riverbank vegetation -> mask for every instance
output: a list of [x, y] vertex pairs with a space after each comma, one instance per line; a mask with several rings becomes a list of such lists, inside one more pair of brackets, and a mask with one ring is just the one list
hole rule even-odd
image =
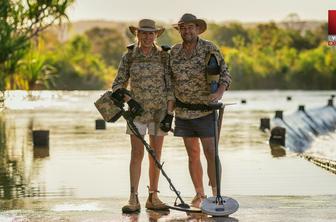
[[[76, 24], [63, 26], [55, 25], [51, 28], [39, 29], [39, 26], [34, 27], [28, 32], [22, 34], [18, 24], [13, 24], [5, 20], [6, 13], [1, 12], [1, 18], [0, 67], [1, 79], [0, 84], [1, 90], [16, 89], [30, 90], [37, 89], [53, 89], [68, 90], [105, 89], [109, 88], [115, 76], [118, 65], [127, 45], [134, 42], [134, 38], [127, 29], [129, 24], [121, 23], [112, 23], [117, 25], [98, 25], [76, 32]], [[314, 27], [309, 27], [309, 23], [302, 21], [287, 21], [280, 23], [271, 22], [249, 25], [237, 22], [218, 24], [209, 22], [207, 32], [200, 37], [213, 41], [219, 47], [225, 58], [233, 78], [233, 83], [231, 89], [286, 89], [327, 90], [336, 88], [336, 49], [327, 45], [327, 24], [322, 22]], [[178, 32], [168, 24], [161, 24], [167, 28], [165, 32], [158, 40], [158, 44], [172, 45], [180, 41]], [[64, 11], [48, 13], [59, 19], [66, 15]], [[11, 13], [12, 18], [20, 17], [19, 14]], [[65, 1], [63, 8], [67, 7], [70, 2]]]

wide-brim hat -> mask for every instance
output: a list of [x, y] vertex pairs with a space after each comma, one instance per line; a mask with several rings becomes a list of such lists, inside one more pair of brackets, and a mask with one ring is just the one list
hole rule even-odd
[[157, 34], [157, 36], [159, 36], [163, 33], [165, 29], [162, 27], [157, 27], [154, 20], [148, 19], [143, 19], [141, 20], [140, 20], [137, 27], [135, 26], [129, 26], [129, 29], [132, 34], [135, 35], [138, 30], [140, 31], [151, 32], [156, 32]]
[[197, 26], [199, 27], [199, 34], [203, 33], [207, 28], [207, 24], [204, 20], [200, 19], [199, 19], [194, 15], [189, 13], [185, 13], [178, 22], [177, 24], [173, 24], [173, 27], [178, 30], [179, 30], [179, 25], [186, 23], [193, 23]]

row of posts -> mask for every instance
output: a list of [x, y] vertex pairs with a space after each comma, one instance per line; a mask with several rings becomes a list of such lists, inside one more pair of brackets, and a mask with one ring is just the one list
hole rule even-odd
[[[34, 130], [33, 133], [33, 143], [34, 147], [48, 147], [49, 145], [49, 130]], [[264, 131], [266, 130], [270, 130], [270, 118], [261, 118], [260, 121], [260, 130]], [[95, 129], [98, 130], [105, 130], [106, 128], [106, 122], [102, 119], [99, 119], [95, 120]], [[279, 110], [275, 111], [275, 118], [279, 118], [282, 119], [283, 117], [283, 111]], [[275, 132], [281, 137], [281, 140], [284, 140], [285, 134], [285, 129], [279, 132]], [[328, 106], [333, 106], [333, 99], [336, 95], [332, 95], [331, 97], [332, 98], [328, 100]], [[300, 105], [297, 110], [304, 111], [305, 108], [304, 105]], [[246, 100], [242, 100], [241, 102], [242, 104], [246, 104]], [[292, 98], [293, 97], [287, 96], [287, 100], [291, 100]]]
[[[260, 121], [260, 125], [259, 129], [263, 131], [267, 130], [266, 129], [270, 130], [270, 118], [261, 118]], [[279, 110], [275, 111], [275, 118], [283, 119], [283, 112], [282, 110]], [[299, 111], [305, 111], [305, 106], [303, 105], [299, 105], [298, 108]], [[333, 99], [329, 99], [328, 102], [328, 106], [333, 106]]]
[[[282, 127], [274, 127], [271, 131], [271, 135], [269, 141], [270, 145], [276, 145], [274, 144], [286, 147], [286, 128]], [[263, 131], [269, 130], [271, 129], [270, 122], [270, 118], [261, 118], [260, 121], [260, 125], [259, 129]], [[279, 118], [279, 119], [283, 120], [283, 112], [282, 110], [279, 110], [275, 111], [275, 118]], [[329, 99], [328, 102], [327, 106], [333, 106], [333, 99], [334, 97], [332, 95], [332, 99]], [[298, 110], [304, 112], [305, 110], [305, 106], [303, 105], [299, 105]]]
[[[247, 100], [246, 99], [242, 99], [241, 102], [241, 104], [247, 104]], [[291, 96], [287, 96], [286, 99], [287, 101], [291, 101], [292, 99], [292, 97]]]
[[[45, 148], [49, 147], [49, 130], [33, 130], [32, 134], [33, 142], [34, 147], [39, 148]], [[106, 129], [106, 122], [102, 119], [97, 119], [95, 122], [95, 129], [98, 130], [102, 130]]]

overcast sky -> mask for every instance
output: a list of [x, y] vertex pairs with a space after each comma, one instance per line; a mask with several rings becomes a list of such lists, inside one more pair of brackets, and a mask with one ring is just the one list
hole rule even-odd
[[195, 14], [197, 17], [216, 22], [234, 20], [243, 22], [278, 21], [282, 21], [289, 13], [297, 13], [301, 19], [307, 20], [320, 20], [327, 21], [328, 15], [328, 10], [332, 9], [336, 9], [336, 0], [171, 0], [167, 1], [159, 0], [77, 0], [69, 11], [69, 16], [71, 21], [101, 19], [105, 20], [126, 21], [132, 21], [144, 18], [151, 18], [157, 20], [174, 23], [181, 17], [183, 13], [189, 12]]

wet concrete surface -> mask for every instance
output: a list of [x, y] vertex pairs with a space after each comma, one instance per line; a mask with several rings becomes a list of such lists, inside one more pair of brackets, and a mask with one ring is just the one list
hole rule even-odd
[[[336, 195], [331, 196], [235, 196], [240, 205], [240, 209], [235, 213], [228, 217], [211, 217], [204, 214], [188, 214], [179, 211], [161, 212], [150, 211], [143, 208], [139, 214], [121, 214], [121, 208], [127, 199], [111, 199], [107, 198], [91, 199], [74, 199], [70, 198], [44, 199], [24, 199], [4, 200], [0, 201], [0, 222], [27, 222], [58, 221], [77, 222], [82, 221], [86, 222], [93, 221], [111, 221], [148, 222], [165, 221], [176, 222], [191, 221], [206, 222], [210, 221], [233, 222], [239, 221], [278, 222], [288, 221], [293, 222], [329, 222], [336, 221]], [[175, 200], [171, 197], [161, 197], [166, 201], [171, 203]], [[146, 199], [141, 197], [140, 202], [144, 205]]]

